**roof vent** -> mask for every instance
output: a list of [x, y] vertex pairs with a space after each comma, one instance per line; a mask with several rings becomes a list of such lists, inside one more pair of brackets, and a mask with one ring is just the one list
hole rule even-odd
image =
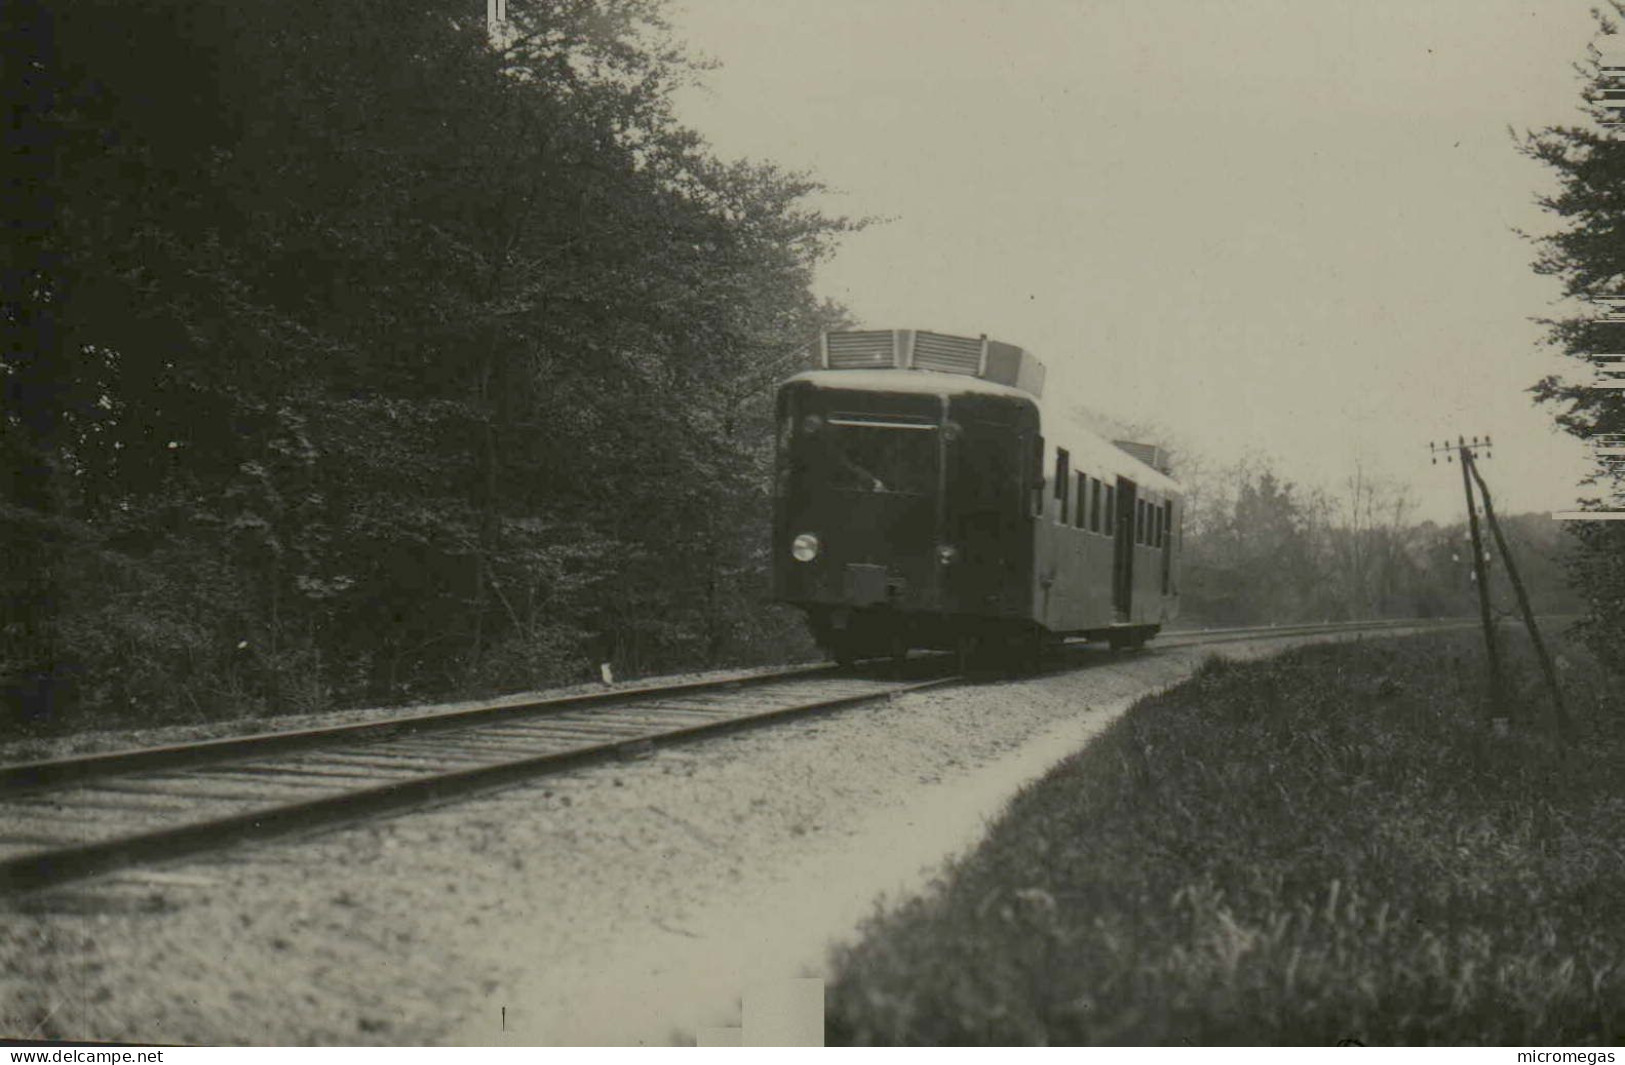
[[985, 345], [984, 339], [975, 339], [918, 331], [914, 339], [912, 368], [978, 376], [982, 370]]
[[974, 338], [914, 330], [827, 331], [821, 337], [821, 365], [827, 369], [904, 369], [971, 376], [1016, 388], [1041, 397], [1045, 373], [1043, 365], [1029, 352], [1014, 345], [988, 340], [985, 336]]
[[825, 334], [824, 365], [828, 369], [895, 368], [898, 364], [896, 338], [892, 330], [876, 331], [829, 332]]
[[1116, 447], [1150, 467], [1166, 475], [1170, 474], [1169, 454], [1164, 449], [1156, 445], [1127, 441], [1117, 440], [1113, 442]]

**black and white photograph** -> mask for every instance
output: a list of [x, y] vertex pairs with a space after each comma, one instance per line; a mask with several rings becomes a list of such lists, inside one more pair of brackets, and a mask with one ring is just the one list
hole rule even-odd
[[1484, 1047], [1538, 1062], [1612, 1062], [1625, 1020], [1625, 0], [3, 0], [0, 51], [7, 120], [0, 203], [0, 1041], [12, 1052], [69, 1047], [1148, 1047]]

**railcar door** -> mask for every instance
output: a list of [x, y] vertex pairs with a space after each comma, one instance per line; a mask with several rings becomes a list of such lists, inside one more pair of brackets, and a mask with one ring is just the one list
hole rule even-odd
[[1135, 548], [1135, 522], [1137, 506], [1137, 484], [1126, 478], [1118, 477], [1115, 504], [1115, 534], [1113, 580], [1113, 607], [1118, 621], [1125, 622], [1132, 620], [1133, 569]]

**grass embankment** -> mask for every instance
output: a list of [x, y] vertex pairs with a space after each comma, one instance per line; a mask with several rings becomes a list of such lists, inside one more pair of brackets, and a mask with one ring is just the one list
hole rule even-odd
[[[1565, 685], [1586, 735], [1568, 748], [1530, 727], [1497, 739], [1477, 713], [1478, 658], [1468, 635], [1307, 647], [1263, 663], [1208, 662], [1191, 682], [1139, 704], [1088, 748], [1019, 795], [980, 849], [955, 866], [936, 891], [875, 919], [862, 943], [841, 955], [829, 994], [830, 1042], [926, 1044], [995, 1043], [1364, 1043], [1573, 1044], [1614, 1042], [1625, 1037], [1625, 727], [1618, 699], [1585, 664], [1565, 670]], [[1529, 712], [1541, 705], [1529, 663], [1514, 663]]]

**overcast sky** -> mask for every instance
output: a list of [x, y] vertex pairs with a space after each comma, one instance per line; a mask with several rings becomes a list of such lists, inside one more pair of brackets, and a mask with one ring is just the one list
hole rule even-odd
[[1423, 517], [1457, 521], [1463, 506], [1455, 467], [1430, 467], [1425, 445], [1444, 434], [1491, 434], [1499, 444], [1485, 472], [1502, 512], [1571, 507], [1585, 466], [1583, 444], [1559, 434], [1523, 390], [1565, 361], [1544, 352], [1531, 317], [1555, 312], [1556, 284], [1529, 271], [1530, 247], [1511, 231], [1547, 226], [1532, 198], [1551, 183], [1546, 171], [1515, 153], [1509, 131], [1579, 120], [1574, 69], [1593, 33], [1586, 0], [1336, 0], [679, 0], [672, 13], [679, 36], [723, 65], [680, 99], [681, 114], [723, 154], [810, 169], [838, 191], [828, 210], [891, 220], [850, 238], [820, 276], [820, 292], [847, 304], [865, 325], [988, 335], [1033, 349], [1049, 368], [1048, 398], [1069, 397], [1130, 421], [1154, 421], [1219, 463], [1262, 453], [1293, 479], [1332, 487], [1356, 465], [1411, 485]]

